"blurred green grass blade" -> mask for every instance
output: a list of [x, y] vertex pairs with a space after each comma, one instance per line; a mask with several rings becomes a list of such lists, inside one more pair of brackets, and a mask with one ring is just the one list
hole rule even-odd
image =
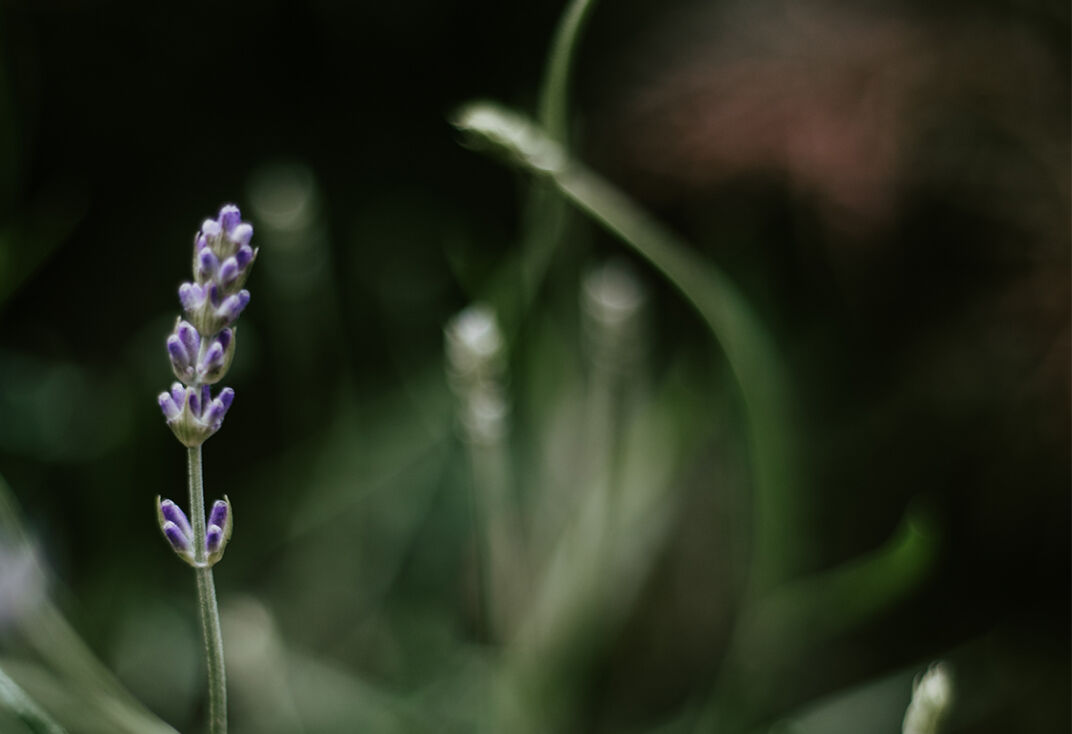
[[573, 0], [560, 18], [552, 43], [545, 71], [539, 104], [541, 124], [550, 136], [564, 146], [568, 145], [568, 140], [570, 77], [577, 44], [595, 4], [595, 0]]
[[753, 662], [774, 656], [782, 659], [811, 654], [826, 641], [867, 621], [914, 589], [932, 567], [937, 545], [936, 532], [924, 514], [909, 513], [892, 536], [883, 545], [867, 555], [857, 558], [831, 570], [795, 581], [772, 592], [759, 603], [742, 631], [742, 657]]
[[476, 102], [461, 108], [454, 122], [474, 147], [503, 156], [511, 163], [550, 180], [572, 203], [642, 256], [666, 277], [696, 309], [722, 347], [741, 393], [747, 414], [756, 492], [753, 572], [750, 579], [754, 591], [770, 588], [788, 575], [791, 560], [799, 557], [798, 500], [794, 469], [796, 458], [792, 426], [791, 396], [780, 353], [745, 297], [720, 269], [694, 254], [692, 248], [613, 186], [568, 156], [567, 152], [527, 118], [492, 103]]
[[54, 720], [29, 697], [24, 690], [20, 687], [0, 668], [0, 705], [11, 711], [19, 719], [28, 726], [30, 730], [36, 734], [66, 734], [66, 730]]
[[[570, 720], [588, 676], [613, 639], [620, 633], [666, 544], [680, 501], [678, 475], [682, 451], [692, 444], [681, 435], [687, 431], [681, 420], [682, 395], [688, 388], [674, 369], [654, 394], [619, 415], [609, 430], [619, 434], [606, 446], [593, 471], [579, 473], [587, 478], [577, 488], [578, 503], [570, 508], [568, 523], [550, 550], [516, 635], [505, 652], [506, 671], [498, 682], [503, 720], [495, 731], [530, 732], [558, 731]], [[584, 432], [592, 433], [585, 421]]]
[[[112, 731], [154, 734], [174, 734], [174, 730], [150, 712], [130, 694], [85, 643], [53, 603], [45, 597], [31, 608], [22, 612], [14, 621], [15, 628], [51, 671], [55, 685], [65, 690], [75, 688], [85, 699], [95, 702], [102, 716], [111, 722]], [[32, 544], [22, 524], [18, 505], [6, 482], [0, 476], [0, 541], [15, 548], [32, 548]], [[48, 588], [47, 572], [37, 565], [33, 572], [41, 579], [41, 588]], [[33, 694], [39, 700], [47, 700], [40, 689]], [[68, 692], [63, 700], [77, 698]], [[43, 678], [45, 673], [43, 668], [37, 679]]]
[[74, 734], [176, 734], [175, 730], [158, 720], [142, 714], [116, 698], [98, 689], [76, 685], [40, 664], [8, 658], [2, 661], [12, 678], [37, 701]]
[[[557, 248], [569, 225], [568, 209], [562, 195], [544, 181], [536, 181], [530, 188], [522, 215], [523, 224], [518, 246], [506, 257], [494, 276], [482, 289], [471, 293], [471, 300], [493, 304], [508, 339], [516, 332], [532, 304], [542, 284]], [[550, 136], [564, 146], [568, 146], [570, 78], [577, 46], [596, 0], [573, 0], [560, 17], [547, 59], [538, 103], [541, 123]]]
[[776, 671], [788, 661], [804, 661], [822, 655], [823, 644], [874, 619], [883, 609], [908, 595], [930, 571], [937, 549], [937, 533], [927, 515], [911, 510], [893, 535], [877, 550], [832, 569], [782, 586], [744, 608], [711, 699], [706, 704], [692, 731], [746, 731], [764, 723], [775, 707], [772, 701], [785, 681], [779, 681]]

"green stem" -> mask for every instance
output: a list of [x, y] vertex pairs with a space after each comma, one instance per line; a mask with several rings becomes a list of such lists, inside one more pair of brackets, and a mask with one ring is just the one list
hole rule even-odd
[[0, 707], [9, 711], [29, 727], [34, 734], [67, 734], [65, 729], [48, 714], [13, 680], [0, 668]]
[[209, 734], [226, 734], [227, 726], [225, 668], [221, 628], [212, 571], [206, 564], [206, 534], [201, 446], [188, 448], [189, 505], [193, 535], [195, 562], [199, 565], [195, 570], [197, 585], [199, 615], [207, 666], [207, 676], [209, 696]]
[[569, 78], [576, 46], [591, 10], [595, 4], [594, 0], [573, 0], [559, 21], [552, 44], [541, 90], [539, 122], [549, 136], [564, 147], [568, 147], [568, 126]]

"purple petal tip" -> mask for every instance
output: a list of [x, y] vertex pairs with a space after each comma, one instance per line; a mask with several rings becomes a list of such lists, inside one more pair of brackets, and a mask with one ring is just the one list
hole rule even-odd
[[199, 285], [187, 282], [180, 285], [178, 293], [181, 305], [188, 311], [194, 310], [200, 306], [204, 299], [204, 293], [202, 289]]
[[206, 537], [206, 549], [208, 553], [215, 553], [219, 551], [222, 544], [223, 533], [222, 528], [216, 525], [210, 525], [207, 530]]
[[192, 535], [192, 530], [188, 520], [185, 514], [179, 506], [169, 499], [165, 499], [160, 504], [160, 511], [165, 520], [174, 524], [188, 537]]
[[171, 420], [179, 415], [180, 409], [173, 399], [171, 394], [167, 392], [161, 392], [158, 397], [158, 403], [166, 419]]
[[168, 337], [166, 343], [169, 354], [174, 364], [181, 369], [189, 364], [190, 358], [187, 350], [181, 339], [177, 335], [173, 334]]
[[231, 257], [224, 261], [219, 270], [219, 277], [222, 283], [226, 285], [234, 281], [240, 273], [240, 267], [235, 257]]
[[208, 521], [209, 525], [214, 525], [223, 528], [226, 522], [229, 508], [227, 502], [222, 500], [218, 500], [213, 503]]
[[218, 219], [219, 223], [223, 230], [229, 234], [240, 224], [241, 218], [240, 209], [235, 205], [229, 204], [223, 206], [220, 210]]
[[230, 233], [230, 237], [234, 242], [247, 247], [253, 235], [253, 229], [251, 225], [247, 223], [243, 223], [236, 226]]
[[225, 409], [229, 409], [233, 401], [235, 394], [234, 390], [229, 387], [224, 387], [221, 391], [217, 399], [224, 405]]
[[176, 551], [181, 552], [189, 551], [190, 543], [189, 539], [174, 522], [166, 521], [162, 527], [163, 532], [169, 542]]
[[242, 244], [235, 256], [237, 262], [240, 268], [244, 269], [252, 260], [254, 255], [253, 249], [247, 244]]

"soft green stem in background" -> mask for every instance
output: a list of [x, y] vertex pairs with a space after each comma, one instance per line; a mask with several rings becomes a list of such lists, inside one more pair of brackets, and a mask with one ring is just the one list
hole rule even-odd
[[489, 103], [474, 103], [462, 109], [454, 124], [473, 136], [474, 143], [505, 155], [514, 163], [549, 179], [566, 198], [623, 241], [665, 275], [699, 313], [722, 348], [744, 401], [755, 488], [753, 552], [748, 595], [756, 597], [790, 575], [795, 560], [792, 550], [799, 547], [798, 498], [794, 467], [796, 459], [790, 392], [780, 353], [745, 297], [721, 270], [696, 255], [692, 248], [610, 184], [575, 161], [539, 127], [518, 114]]
[[211, 567], [206, 566], [206, 534], [201, 446], [188, 448], [189, 507], [191, 515], [195, 560], [198, 566], [195, 570], [197, 583], [198, 607], [207, 666], [207, 677], [209, 697], [209, 734], [225, 734], [227, 730], [227, 712], [224, 655], [220, 621]]
[[[495, 304], [508, 331], [515, 329], [534, 300], [551, 264], [555, 252], [569, 224], [568, 207], [562, 196], [544, 182], [537, 182], [531, 189], [524, 211], [524, 226], [516, 260], [511, 259], [505, 269], [507, 275], [491, 293], [485, 293], [480, 297]], [[549, 51], [538, 102], [541, 123], [550, 136], [564, 148], [568, 148], [569, 122], [570, 75], [577, 47], [592, 10], [596, 4], [595, 0], [573, 0], [560, 19]], [[521, 289], [517, 289], [515, 273], [520, 277]]]
[[[125, 734], [178, 734], [172, 728], [151, 713], [125, 689], [82, 640], [45, 593], [49, 580], [45, 571], [35, 562], [24, 594], [34, 594], [29, 590], [37, 586], [43, 595], [35, 601], [23, 599], [29, 605], [15, 623], [27, 644], [40, 660], [40, 664], [24, 661], [13, 666], [11, 657], [4, 657], [6, 673], [19, 680], [18, 686], [44, 709], [56, 714], [57, 718], [83, 723], [87, 730], [115, 732]], [[21, 513], [9, 488], [0, 476], [0, 545], [10, 553], [31, 553], [32, 544], [20, 518]], [[10, 707], [14, 689], [8, 689], [0, 704]], [[20, 674], [33, 672], [32, 678]]]
[[47, 714], [30, 696], [0, 669], [0, 706], [8, 710], [24, 723], [36, 734], [66, 734], [66, 730]]
[[540, 98], [540, 123], [549, 136], [564, 147], [568, 147], [568, 110], [570, 86], [570, 73], [578, 40], [595, 4], [594, 0], [574, 0], [562, 16], [557, 27], [546, 66]]

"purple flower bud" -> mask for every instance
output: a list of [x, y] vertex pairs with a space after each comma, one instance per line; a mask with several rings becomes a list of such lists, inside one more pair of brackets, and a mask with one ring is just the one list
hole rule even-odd
[[210, 371], [222, 365], [225, 354], [224, 348], [217, 339], [211, 345], [206, 352], [202, 363], [200, 369], [205, 372]]
[[234, 353], [234, 333], [232, 329], [226, 327], [210, 341], [196, 367], [196, 375], [199, 382], [206, 384], [213, 384], [219, 381], [227, 372]]
[[253, 229], [251, 225], [247, 223], [242, 223], [235, 227], [229, 234], [230, 239], [237, 244], [247, 246], [251, 240], [253, 233]]
[[219, 213], [218, 221], [224, 232], [230, 235], [235, 228], [240, 224], [241, 216], [239, 208], [233, 204], [223, 205]]
[[250, 296], [248, 290], [242, 290], [238, 293], [230, 296], [217, 308], [216, 312], [217, 316], [229, 323], [235, 321], [249, 302]]
[[225, 411], [230, 407], [233, 401], [235, 393], [233, 389], [229, 387], [226, 387], [221, 390], [217, 400], [223, 403]]
[[184, 309], [188, 312], [192, 312], [201, 307], [205, 299], [205, 293], [201, 286], [195, 283], [183, 283], [179, 289], [179, 299]]
[[229, 510], [229, 506], [227, 502], [223, 500], [216, 500], [211, 509], [208, 521], [209, 525], [215, 525], [221, 528], [225, 527]]
[[204, 423], [215, 431], [221, 426], [224, 418], [233, 400], [234, 392], [230, 387], [223, 389], [217, 399], [213, 400], [206, 410], [203, 420]]
[[168, 498], [160, 502], [159, 509], [164, 520], [174, 524], [188, 537], [192, 537], [192, 529], [188, 520], [185, 514], [180, 507]]
[[[180, 381], [157, 398], [173, 434], [187, 447], [198, 447], [219, 428], [234, 398], [234, 391], [225, 387], [214, 400], [209, 386], [224, 378], [233, 357], [235, 346], [235, 332], [229, 327], [239, 316], [251, 300], [249, 292], [241, 288], [258, 252], [250, 246], [254, 227], [242, 221], [240, 209], [231, 203], [220, 208], [217, 218], [205, 220], [194, 239], [193, 282], [182, 283], [177, 292], [187, 320], [179, 319], [172, 333], [165, 342], [173, 369]], [[218, 526], [224, 532], [220, 552], [230, 533], [229, 517], [225, 517]], [[181, 528], [181, 524], [173, 518], [165, 520]]]
[[234, 334], [233, 330], [229, 328], [225, 328], [216, 336], [216, 340], [221, 346], [225, 350], [229, 347], [233, 338]]
[[230, 257], [225, 260], [220, 267], [218, 275], [220, 281], [225, 287], [236, 280], [240, 274], [240, 270], [236, 257]]
[[167, 421], [171, 421], [179, 416], [181, 409], [168, 392], [161, 392], [158, 397], [158, 402], [163, 413]]
[[163, 524], [162, 529], [165, 536], [173, 548], [177, 553], [184, 554], [189, 552], [191, 544], [190, 540], [174, 522], [167, 521]]
[[235, 258], [240, 269], [245, 269], [250, 262], [252, 262], [254, 255], [253, 249], [247, 244], [243, 244], [236, 253]]
[[212, 219], [205, 219], [200, 230], [207, 240], [218, 238], [221, 233], [221, 227], [220, 223]]
[[210, 554], [217, 553], [221, 548], [223, 537], [223, 529], [219, 526], [214, 524], [210, 524], [207, 529], [206, 538], [206, 551]]
[[180, 320], [177, 325], [175, 332], [188, 354], [192, 356], [198, 354], [200, 347], [200, 336], [196, 329], [188, 322]]
[[198, 417], [202, 414], [202, 404], [199, 390], [192, 387], [186, 390], [185, 401], [185, 407], [193, 416]]
[[190, 355], [180, 339], [177, 335], [173, 334], [167, 338], [167, 349], [173, 365], [177, 371], [182, 372], [190, 367]]
[[198, 255], [197, 266], [197, 276], [198, 280], [203, 282], [213, 277], [216, 273], [219, 267], [219, 260], [210, 248], [205, 248], [200, 251]]

